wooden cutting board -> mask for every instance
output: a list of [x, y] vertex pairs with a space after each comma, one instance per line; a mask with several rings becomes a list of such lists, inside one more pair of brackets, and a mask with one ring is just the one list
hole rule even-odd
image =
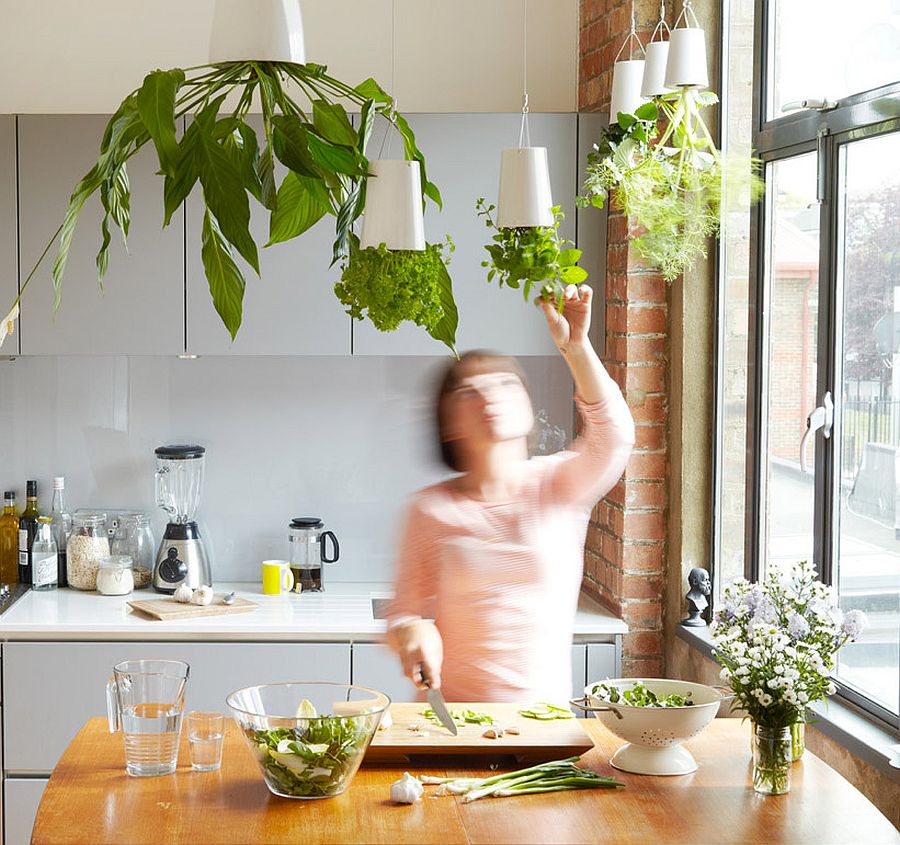
[[134, 609], [161, 621], [191, 619], [219, 615], [229, 615], [250, 612], [259, 607], [256, 603], [236, 596], [232, 604], [228, 605], [224, 604], [222, 600], [225, 594], [214, 594], [213, 602], [209, 605], [201, 606], [177, 602], [172, 598], [167, 598], [129, 601], [128, 604]]
[[[517, 726], [520, 731], [519, 735], [507, 734], [495, 740], [481, 736], [489, 725], [461, 725], [455, 737], [441, 725], [433, 723], [421, 714], [428, 704], [421, 703], [392, 703], [390, 707], [393, 723], [388, 729], [378, 731], [366, 754], [365, 762], [413, 762], [425, 757], [495, 757], [513, 756], [522, 762], [535, 763], [581, 755], [594, 746], [578, 719], [545, 721], [519, 716], [518, 710], [529, 705], [476, 703], [448, 703], [448, 709], [469, 709], [490, 714], [501, 727]], [[412, 725], [420, 725], [421, 731], [411, 730]]]

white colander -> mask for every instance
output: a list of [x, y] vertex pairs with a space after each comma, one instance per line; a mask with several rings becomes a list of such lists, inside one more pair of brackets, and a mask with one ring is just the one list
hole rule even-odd
[[[668, 679], [640, 678], [624, 678], [591, 683], [585, 689], [584, 697], [571, 701], [572, 705], [594, 715], [615, 735], [627, 741], [611, 759], [612, 766], [623, 771], [640, 774], [659, 775], [677, 775], [691, 773], [699, 767], [692, 755], [680, 745], [699, 734], [715, 717], [722, 701], [732, 697], [730, 691], [692, 682]], [[659, 697], [675, 694], [685, 696], [690, 692], [694, 705], [679, 707], [636, 707], [621, 703], [612, 704], [594, 695], [593, 690], [599, 683], [621, 690], [631, 689], [638, 682]]]

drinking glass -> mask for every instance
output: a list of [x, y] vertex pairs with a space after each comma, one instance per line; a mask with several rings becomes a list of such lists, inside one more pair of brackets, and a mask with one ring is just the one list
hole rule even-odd
[[192, 768], [196, 771], [212, 771], [220, 769], [223, 749], [224, 727], [224, 717], [222, 713], [214, 712], [202, 712], [192, 711], [185, 716]]

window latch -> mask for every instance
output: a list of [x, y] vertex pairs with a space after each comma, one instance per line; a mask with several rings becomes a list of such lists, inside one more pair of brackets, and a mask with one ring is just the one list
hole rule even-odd
[[781, 109], [782, 113], [786, 113], [806, 109], [821, 111], [828, 111], [837, 107], [837, 101], [831, 101], [826, 98], [818, 99], [806, 99], [790, 102], [783, 105]]
[[820, 430], [825, 438], [830, 438], [834, 419], [834, 407], [831, 392], [827, 391], [823, 398], [822, 405], [818, 406], [809, 413], [806, 423], [807, 428], [802, 437], [800, 444], [800, 464], [801, 472], [806, 473], [810, 472], [806, 460], [806, 453], [809, 440]]

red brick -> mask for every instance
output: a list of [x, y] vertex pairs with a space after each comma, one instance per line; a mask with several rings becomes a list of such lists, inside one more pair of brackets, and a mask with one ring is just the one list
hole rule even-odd
[[662, 510], [667, 505], [667, 488], [664, 481], [631, 481], [623, 485], [625, 496], [624, 506], [628, 508], [650, 508]]
[[620, 212], [609, 211], [607, 228], [608, 238], [608, 243], [623, 243], [627, 241], [629, 233], [629, 227], [628, 218]]
[[633, 658], [628, 653], [623, 653], [623, 677], [639, 678], [643, 677], [648, 678], [662, 677], [664, 673], [663, 669], [664, 661], [662, 657], [652, 658]]
[[666, 430], [664, 425], [657, 423], [644, 423], [635, 425], [635, 449], [641, 451], [657, 451], [665, 448], [666, 440]]
[[624, 482], [620, 480], [607, 495], [606, 499], [610, 502], [620, 507], [624, 507], [627, 499], [626, 490]]
[[622, 578], [622, 591], [620, 595], [624, 599], [661, 599], [663, 595], [664, 580], [662, 576], [626, 574]]
[[667, 521], [662, 511], [627, 511], [624, 516], [624, 532], [623, 536], [630, 540], [664, 540], [667, 534]]
[[668, 342], [666, 337], [661, 335], [636, 335], [629, 333], [626, 337], [626, 354], [625, 358], [629, 363], [644, 362], [653, 363], [666, 362]]
[[634, 452], [629, 459], [625, 471], [625, 481], [637, 479], [663, 480], [667, 478], [667, 455], [663, 452]]
[[612, 565], [621, 567], [623, 562], [624, 546], [621, 538], [617, 538], [608, 533], [604, 533], [601, 538], [601, 553], [604, 559]]
[[639, 274], [631, 274], [627, 276], [627, 296], [630, 301], [639, 301], [664, 304], [667, 302], [667, 284], [661, 275], [643, 273]]
[[646, 393], [656, 393], [664, 391], [666, 386], [666, 372], [664, 367], [660, 365], [651, 365], [647, 366], [628, 366], [626, 377], [626, 390], [637, 389]]
[[599, 553], [602, 548], [602, 543], [603, 533], [599, 527], [593, 523], [589, 523], [585, 540], [585, 548], [594, 552]]
[[[667, 308], [663, 305], [635, 305], [629, 304], [624, 315], [622, 328], [616, 330], [638, 333], [651, 333], [662, 334], [668, 331]], [[607, 308], [607, 320], [609, 317], [609, 308]]]
[[662, 603], [653, 601], [628, 601], [622, 608], [622, 618], [631, 630], [659, 630], [662, 626]]
[[624, 572], [628, 574], [664, 574], [666, 556], [665, 552], [666, 548], [664, 542], [658, 541], [634, 541], [626, 540], [622, 545], [622, 567]]
[[662, 641], [662, 635], [657, 631], [634, 631], [624, 634], [623, 639], [623, 651], [632, 659], [640, 659], [663, 654]]
[[664, 393], [647, 394], [639, 390], [628, 389], [626, 397], [635, 424], [647, 423], [656, 424], [665, 424], [667, 420], [667, 412], [668, 396]]

